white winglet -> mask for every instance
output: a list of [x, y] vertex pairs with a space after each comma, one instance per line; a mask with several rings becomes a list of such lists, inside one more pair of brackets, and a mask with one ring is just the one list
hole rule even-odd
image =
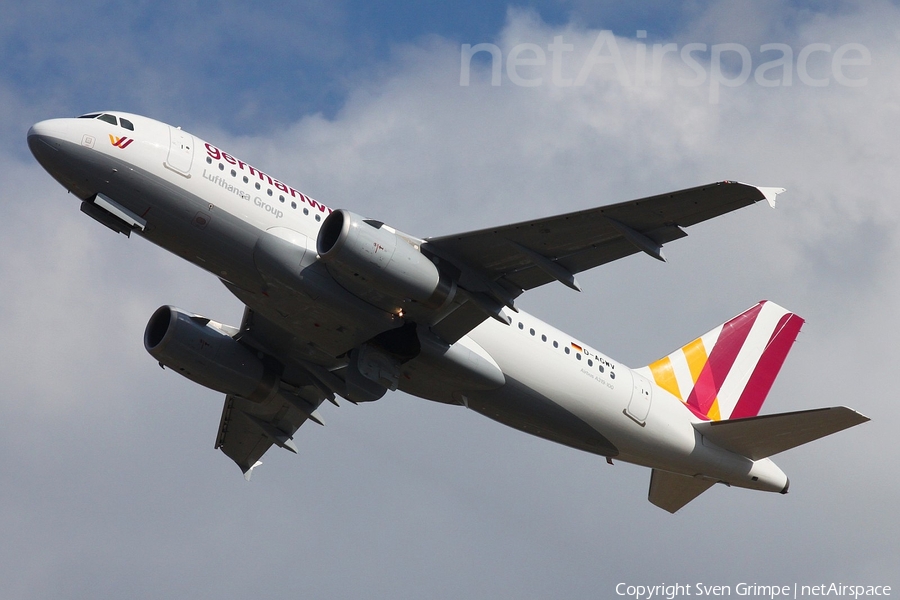
[[262, 464], [261, 460], [257, 462], [245, 471], [244, 472], [244, 477], [246, 481], [250, 481], [251, 476], [254, 469]]
[[786, 191], [786, 188], [766, 187], [762, 187], [756, 186], [757, 188], [764, 196], [769, 205], [774, 208], [776, 204], [776, 196]]

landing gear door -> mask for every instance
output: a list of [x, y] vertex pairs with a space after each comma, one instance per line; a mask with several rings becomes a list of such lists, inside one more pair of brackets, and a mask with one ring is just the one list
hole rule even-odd
[[652, 399], [652, 386], [650, 381], [646, 378], [638, 373], [633, 373], [633, 389], [631, 399], [626, 410], [626, 414], [638, 423], [643, 426], [645, 423], [650, 410]]
[[181, 130], [171, 126], [169, 127], [170, 137], [170, 147], [166, 162], [166, 166], [172, 170], [189, 177], [190, 169], [192, 164], [194, 143], [193, 136]]

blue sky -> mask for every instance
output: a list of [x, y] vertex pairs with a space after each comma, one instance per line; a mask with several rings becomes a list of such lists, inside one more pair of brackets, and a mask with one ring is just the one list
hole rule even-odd
[[[0, 458], [0, 581], [10, 598], [245, 598], [252, 595], [389, 598], [610, 598], [617, 582], [802, 583], [850, 582], [898, 587], [900, 482], [893, 474], [900, 414], [893, 382], [900, 297], [900, 204], [896, 202], [900, 87], [900, 11], [893, 2], [606, 2], [550, 1], [527, 4], [308, 2], [301, 3], [165, 2], [31, 2], [5, 6], [0, 28], [0, 168], [4, 174], [0, 212]], [[649, 471], [604, 460], [519, 433], [464, 410], [394, 394], [367, 406], [322, 407], [327, 427], [304, 426], [296, 437], [301, 455], [273, 451], [249, 484], [213, 446], [222, 398], [158, 367], [140, 345], [144, 324], [158, 305], [171, 304], [235, 325], [243, 309], [213, 277], [140, 239], [113, 234], [80, 214], [75, 201], [35, 163], [25, 144], [25, 130], [37, 120], [106, 108], [140, 113], [181, 126], [335, 208], [348, 208], [419, 236], [446, 234], [616, 202], [725, 179], [789, 188], [774, 211], [760, 205], [690, 229], [688, 237], [666, 247], [667, 264], [637, 256], [579, 275], [582, 294], [552, 284], [522, 296], [523, 308], [631, 366], [649, 363], [766, 297], [797, 312], [808, 320], [763, 410], [772, 413], [846, 403], [873, 418], [872, 422], [776, 457], [793, 482], [790, 495], [758, 494], [716, 486], [673, 517], [646, 502]], [[506, 56], [519, 43], [547, 46], [559, 34], [575, 47], [566, 77], [574, 77], [602, 29], [611, 29], [624, 60], [634, 65], [637, 29], [648, 31], [647, 43], [742, 44], [758, 68], [761, 44], [782, 43], [792, 48], [792, 85], [762, 87], [753, 76], [733, 87], [685, 84], [692, 72], [678, 54], [667, 56], [658, 83], [626, 86], [601, 67], [581, 86], [554, 86], [550, 67], [521, 71], [541, 86], [491, 85], [488, 61], [474, 61], [471, 86], [460, 86], [460, 44], [496, 43]], [[872, 61], [845, 71], [863, 85], [838, 84], [831, 58], [846, 43], [864, 46]], [[797, 74], [798, 56], [811, 43], [830, 47], [810, 58], [810, 72], [828, 85], [808, 85]], [[732, 79], [740, 69], [732, 53], [723, 68]], [[697, 63], [709, 75], [710, 54]]]
[[[385, 5], [360, 2], [237, 3], [204, 1], [186, 2], [90, 2], [83, 3], [45, 2], [8, 7], [1, 26], [4, 62], [0, 68], [2, 80], [20, 91], [31, 106], [50, 104], [62, 111], [82, 112], [109, 105], [137, 112], [206, 121], [228, 130], [244, 133], [280, 126], [300, 115], [319, 112], [333, 117], [355, 85], [391, 69], [391, 55], [405, 45], [422, 43], [435, 35], [457, 44], [492, 42], [503, 28], [510, 5], [496, 2], [398, 2]], [[513, 5], [534, 11], [548, 26], [572, 22], [588, 28], [613, 30], [617, 35], [632, 36], [637, 29], [647, 30], [651, 40], [676, 36], [715, 2], [703, 1], [679, 3], [552, 0]], [[780, 23], [802, 22], [828, 11], [853, 10], [840, 2], [815, 3], [815, 12], [804, 3], [768, 3], [778, 7]]]

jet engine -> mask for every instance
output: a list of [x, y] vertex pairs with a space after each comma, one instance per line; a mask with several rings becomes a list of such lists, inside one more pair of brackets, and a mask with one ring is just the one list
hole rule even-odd
[[385, 295], [398, 308], [403, 308], [403, 302], [413, 301], [428, 309], [438, 309], [451, 302], [456, 292], [456, 283], [438, 269], [436, 265], [420, 251], [418, 241], [380, 222], [364, 218], [345, 210], [338, 210], [329, 215], [322, 224], [317, 240], [317, 252], [333, 278], [357, 296], [385, 308]]
[[253, 351], [234, 339], [237, 329], [210, 320], [204, 317], [184, 312], [172, 306], [162, 306], [153, 313], [145, 329], [144, 342], [146, 350], [164, 366], [173, 369], [189, 379], [211, 389], [227, 394], [235, 395], [261, 403], [273, 396], [278, 390], [278, 376], [266, 367], [261, 359]]

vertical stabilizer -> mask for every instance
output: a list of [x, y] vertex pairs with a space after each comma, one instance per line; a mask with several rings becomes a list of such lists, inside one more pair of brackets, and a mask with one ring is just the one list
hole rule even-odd
[[647, 370], [657, 385], [675, 395], [693, 412], [702, 419], [715, 421], [756, 416], [804, 322], [799, 316], [771, 302], [762, 301], [753, 307], [642, 370]]

